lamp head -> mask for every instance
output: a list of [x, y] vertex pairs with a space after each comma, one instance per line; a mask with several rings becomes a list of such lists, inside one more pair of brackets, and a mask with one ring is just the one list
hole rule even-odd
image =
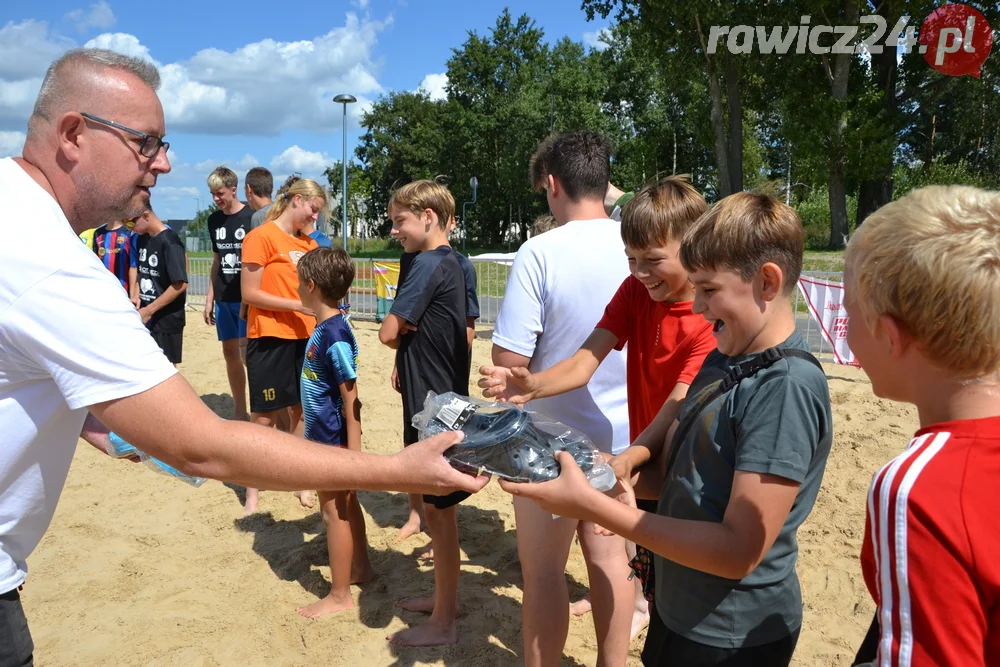
[[353, 103], [357, 101], [356, 97], [352, 95], [348, 94], [340, 94], [333, 98], [333, 101], [339, 103]]

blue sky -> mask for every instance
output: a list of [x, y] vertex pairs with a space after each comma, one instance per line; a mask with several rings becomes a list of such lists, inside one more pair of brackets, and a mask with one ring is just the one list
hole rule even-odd
[[165, 110], [173, 171], [160, 179], [151, 201], [162, 218], [187, 218], [210, 201], [204, 179], [217, 164], [227, 164], [242, 177], [251, 166], [262, 165], [272, 170], [277, 180], [294, 171], [314, 176], [342, 153], [342, 107], [329, 101], [337, 93], [350, 92], [360, 100], [348, 109], [348, 152], [357, 144], [359, 112], [386, 91], [425, 88], [433, 95], [443, 95], [445, 63], [455, 47], [462, 45], [471, 29], [485, 34], [506, 5], [515, 16], [528, 13], [552, 42], [564, 36], [593, 45], [605, 21], [588, 22], [578, 0], [483, 2], [452, 0], [362, 0], [283, 4], [253, 0], [237, 3], [208, 3], [183, 0], [155, 5], [115, 0], [52, 0], [36, 3], [6, 3], [0, 22], [0, 157], [20, 154], [28, 115], [47, 65], [68, 47], [93, 44], [148, 58], [160, 66], [163, 83], [160, 91]]

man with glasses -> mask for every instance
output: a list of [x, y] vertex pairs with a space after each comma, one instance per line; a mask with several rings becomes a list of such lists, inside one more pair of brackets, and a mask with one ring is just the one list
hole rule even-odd
[[[77, 237], [77, 233], [112, 219], [134, 219], [145, 211], [158, 176], [169, 172], [163, 110], [155, 91], [160, 81], [156, 68], [148, 62], [101, 49], [73, 49], [54, 62], [45, 75], [29, 124], [22, 157], [0, 159], [0, 400], [0, 646], [0, 667], [33, 665], [33, 646], [18, 592], [27, 575], [26, 561], [52, 519], [87, 413], [142, 450], [185, 473], [272, 490], [363, 489], [442, 494], [457, 490], [478, 491], [487, 481], [454, 471], [440, 453], [461, 439], [458, 433], [447, 433], [388, 457], [320, 445], [248, 423], [222, 420], [212, 413], [163, 355], [117, 281]], [[24, 224], [47, 241], [46, 253], [23, 252]]]

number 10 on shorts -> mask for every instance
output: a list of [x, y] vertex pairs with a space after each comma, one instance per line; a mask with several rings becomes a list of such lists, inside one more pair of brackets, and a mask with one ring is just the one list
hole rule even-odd
[[262, 391], [265, 401], [274, 401], [276, 397], [276, 393], [274, 388], [267, 388]]

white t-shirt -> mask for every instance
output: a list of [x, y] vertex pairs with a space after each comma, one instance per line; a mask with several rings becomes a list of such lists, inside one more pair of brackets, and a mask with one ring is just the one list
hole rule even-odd
[[[530, 358], [529, 371], [538, 373], [575, 354], [600, 321], [605, 308], [630, 272], [620, 232], [620, 223], [606, 219], [574, 221], [526, 241], [517, 252], [509, 276], [501, 308], [492, 339], [494, 344]], [[528, 407], [577, 429], [589, 436], [601, 451], [617, 454], [630, 445], [626, 381], [626, 352], [611, 351], [587, 386], [562, 395], [532, 401]]]
[[0, 594], [16, 588], [26, 578], [26, 560], [49, 525], [69, 469], [88, 406], [140, 393], [166, 380], [176, 372], [151, 337], [117, 279], [77, 237], [56, 201], [26, 174], [19, 165], [9, 158], [0, 160]]

